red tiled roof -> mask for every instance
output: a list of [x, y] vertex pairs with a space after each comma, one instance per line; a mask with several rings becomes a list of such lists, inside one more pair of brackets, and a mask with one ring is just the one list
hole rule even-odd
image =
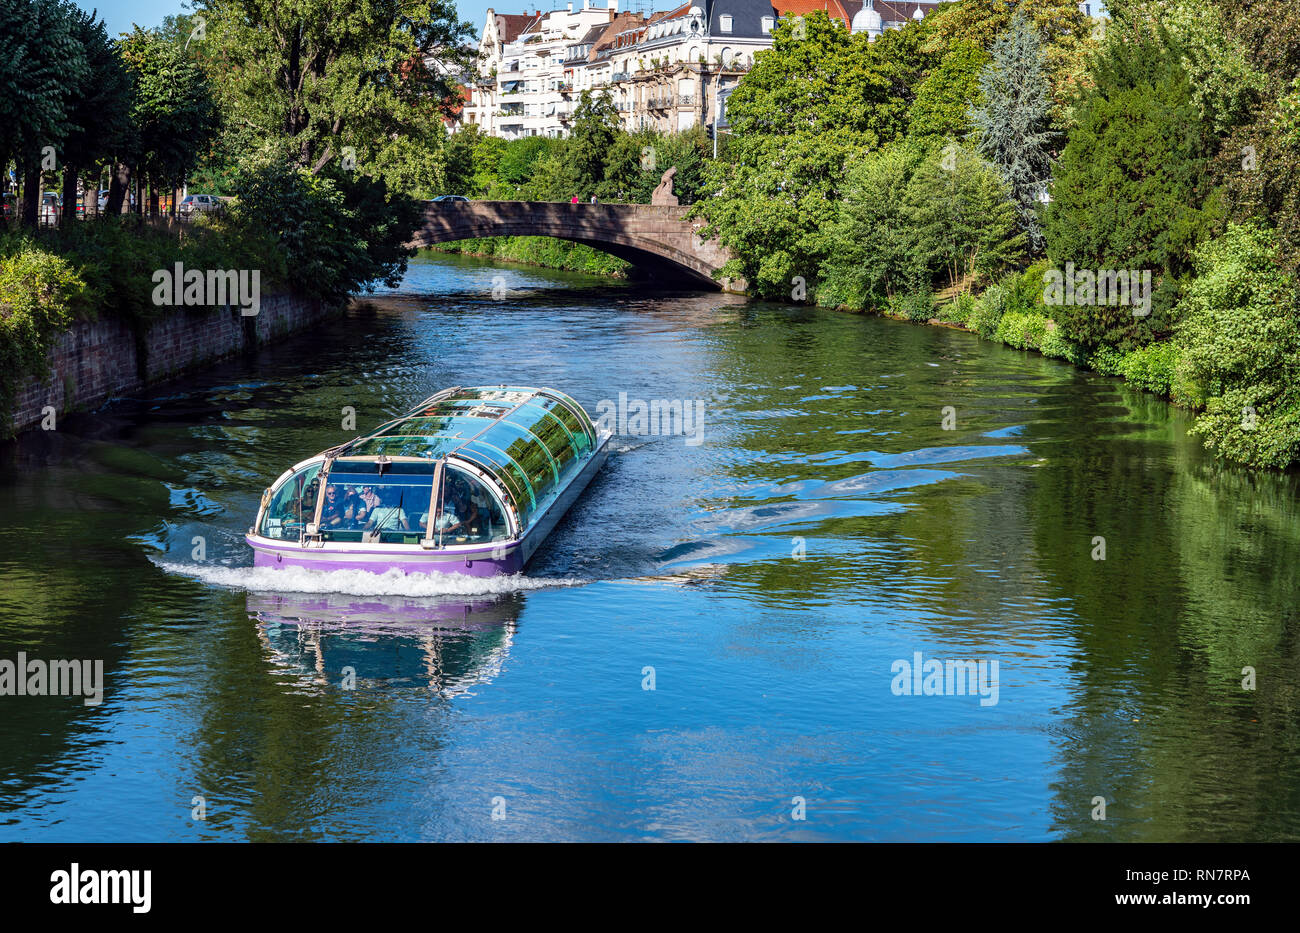
[[853, 11], [849, 11], [841, 0], [773, 0], [773, 5], [781, 16], [801, 16], [808, 15], [817, 11], [824, 11], [833, 20], [840, 20], [846, 28], [851, 24]]

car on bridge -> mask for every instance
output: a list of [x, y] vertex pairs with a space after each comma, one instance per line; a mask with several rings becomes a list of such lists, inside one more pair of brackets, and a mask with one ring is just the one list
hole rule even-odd
[[467, 202], [470, 200], [468, 197], [456, 195], [444, 195], [433, 198], [433, 202]]

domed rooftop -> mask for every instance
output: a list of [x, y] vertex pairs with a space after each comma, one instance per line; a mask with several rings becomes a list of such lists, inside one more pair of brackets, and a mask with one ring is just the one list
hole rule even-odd
[[851, 25], [851, 32], [855, 34], [864, 32], [871, 36], [880, 36], [883, 32], [883, 20], [881, 16], [874, 8], [874, 0], [867, 0], [863, 7], [854, 15]]

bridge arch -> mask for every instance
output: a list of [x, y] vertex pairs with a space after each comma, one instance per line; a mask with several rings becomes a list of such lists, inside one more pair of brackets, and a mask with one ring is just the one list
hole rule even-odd
[[715, 277], [730, 255], [718, 242], [699, 238], [699, 224], [686, 220], [687, 207], [636, 205], [509, 201], [429, 202], [425, 204], [424, 221], [410, 245], [424, 247], [455, 240], [502, 236], [546, 236], [582, 243], [625, 260], [659, 280], [667, 283], [743, 292], [743, 283]]

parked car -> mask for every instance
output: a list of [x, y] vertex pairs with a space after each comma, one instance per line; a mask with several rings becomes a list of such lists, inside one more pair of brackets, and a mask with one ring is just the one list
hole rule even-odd
[[444, 195], [433, 198], [434, 202], [467, 202], [470, 200], [468, 197], [456, 195]]
[[[108, 199], [110, 193], [108, 189], [101, 189], [98, 194], [99, 212], [102, 214], [106, 212]], [[134, 190], [129, 190], [124, 193], [123, 199], [123, 203], [128, 211], [135, 205]]]
[[186, 196], [181, 202], [178, 207], [179, 214], [185, 217], [192, 217], [202, 213], [219, 212], [222, 208], [222, 202], [216, 195], [202, 194], [192, 194]]
[[43, 192], [38, 211], [39, 222], [46, 224], [57, 224], [62, 212], [62, 199], [56, 192]]

